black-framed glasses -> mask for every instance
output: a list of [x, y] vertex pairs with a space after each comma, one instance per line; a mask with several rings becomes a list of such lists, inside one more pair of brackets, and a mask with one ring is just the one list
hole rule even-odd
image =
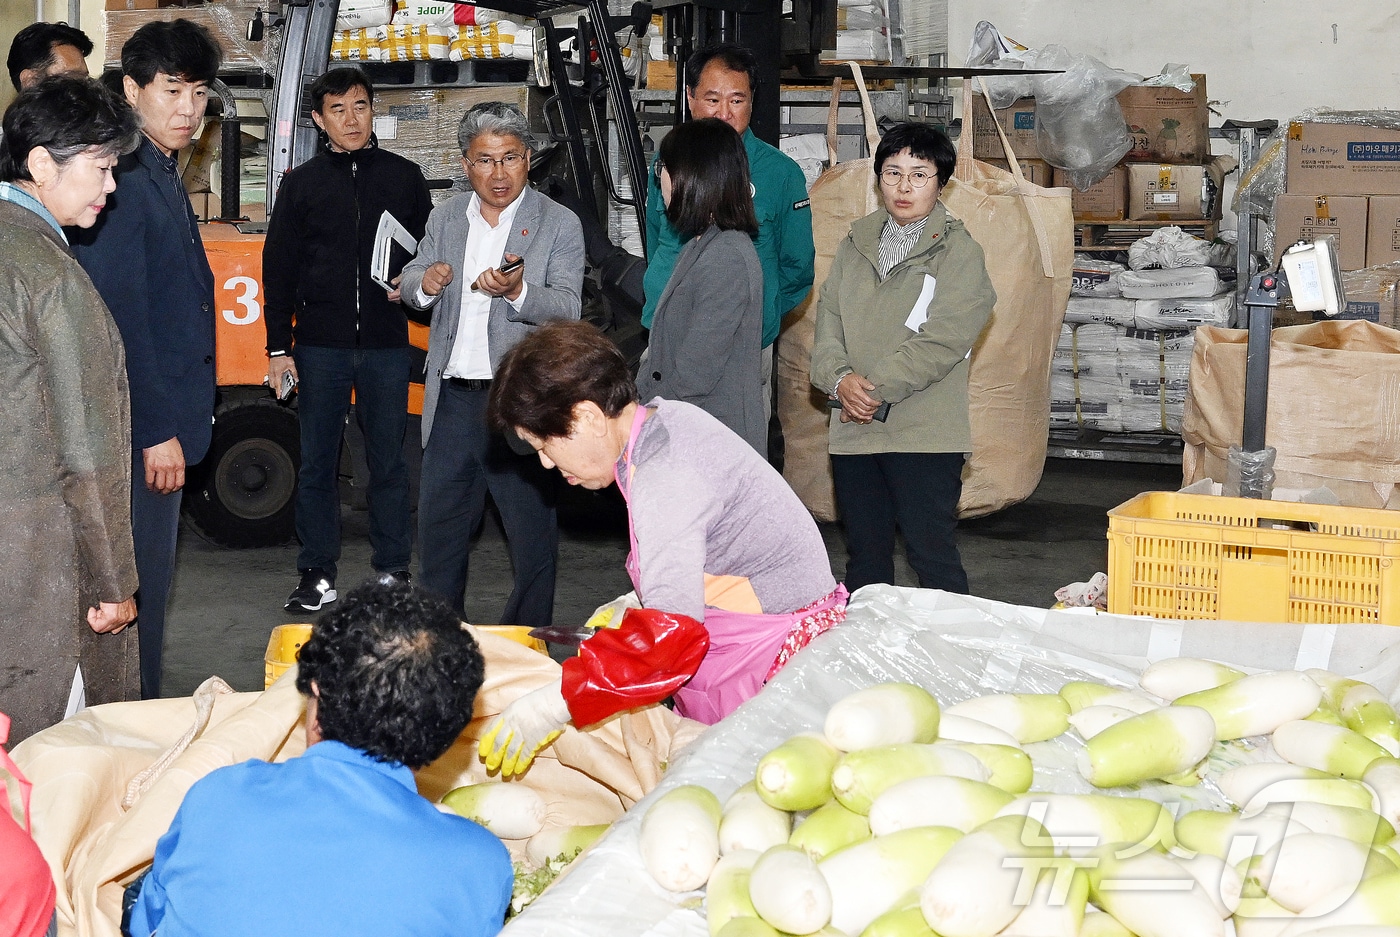
[[467, 161], [472, 170], [483, 174], [491, 172], [495, 165], [501, 165], [506, 171], [511, 171], [521, 166], [526, 158], [524, 154], [516, 153], [509, 153], [498, 159], [485, 156]]
[[916, 169], [905, 173], [895, 169], [891, 168], [883, 170], [880, 174], [881, 183], [888, 187], [897, 188], [906, 177], [912, 188], [919, 189], [925, 187], [935, 176], [927, 171]]

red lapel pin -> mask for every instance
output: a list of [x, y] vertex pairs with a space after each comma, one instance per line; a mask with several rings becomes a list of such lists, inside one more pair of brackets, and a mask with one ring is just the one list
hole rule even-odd
[[528, 236], [528, 229], [522, 229], [521, 232], [522, 236]]

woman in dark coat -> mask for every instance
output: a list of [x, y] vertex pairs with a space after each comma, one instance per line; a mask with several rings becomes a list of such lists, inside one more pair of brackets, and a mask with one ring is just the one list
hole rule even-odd
[[687, 402], [703, 408], [767, 458], [767, 423], [762, 394], [761, 357], [763, 318], [763, 275], [753, 239], [758, 229], [746, 156], [741, 137], [722, 120], [707, 118], [680, 124], [661, 141], [658, 164], [659, 182], [668, 219], [686, 241], [656, 308], [647, 351], [636, 380], [642, 402], [656, 397]]
[[5, 113], [0, 148], [0, 608], [0, 709], [12, 718], [12, 744], [56, 722], [75, 706], [139, 698], [137, 644], [134, 631], [122, 631], [136, 616], [132, 596], [137, 586], [130, 521], [129, 401], [122, 342], [110, 314], [68, 247], [63, 226], [91, 227], [115, 186], [111, 167], [138, 142], [136, 117], [128, 106], [88, 79], [52, 78], [19, 95]]

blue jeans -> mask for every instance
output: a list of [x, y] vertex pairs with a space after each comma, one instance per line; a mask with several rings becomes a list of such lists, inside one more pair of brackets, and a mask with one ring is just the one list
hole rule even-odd
[[844, 582], [851, 592], [870, 583], [893, 583], [896, 527], [904, 535], [907, 558], [922, 587], [964, 594], [970, 590], [955, 538], [957, 505], [961, 494], [961, 474], [965, 457], [963, 453], [924, 453], [890, 452], [862, 455], [835, 455], [831, 456], [836, 499], [847, 536], [849, 556]]
[[499, 512], [508, 542], [514, 574], [513, 591], [498, 622], [541, 627], [552, 623], [558, 549], [558, 535], [555, 505], [557, 473], [545, 470], [536, 456], [513, 453], [502, 435], [489, 430], [484, 419], [488, 390], [467, 390], [444, 380], [423, 459], [419, 491], [420, 586], [444, 598], [460, 615], [463, 611], [471, 541], [482, 521], [488, 490]]
[[408, 475], [403, 449], [406, 428], [411, 354], [409, 348], [349, 349], [296, 345], [293, 354], [299, 377], [298, 402], [301, 442], [301, 458], [296, 499], [296, 531], [302, 546], [297, 559], [298, 569], [322, 568], [334, 580], [341, 551], [339, 469], [342, 434], [354, 389], [356, 416], [364, 437], [369, 474], [368, 501], [373, 568], [381, 573], [408, 570], [411, 555], [410, 510]]

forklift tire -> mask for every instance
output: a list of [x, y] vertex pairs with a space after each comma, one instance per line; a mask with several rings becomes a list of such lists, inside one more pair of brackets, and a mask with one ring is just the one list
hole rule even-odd
[[300, 457], [300, 433], [296, 412], [270, 398], [234, 400], [216, 409], [210, 453], [195, 469], [182, 502], [184, 514], [198, 534], [215, 544], [239, 549], [280, 545], [294, 538], [295, 497]]

